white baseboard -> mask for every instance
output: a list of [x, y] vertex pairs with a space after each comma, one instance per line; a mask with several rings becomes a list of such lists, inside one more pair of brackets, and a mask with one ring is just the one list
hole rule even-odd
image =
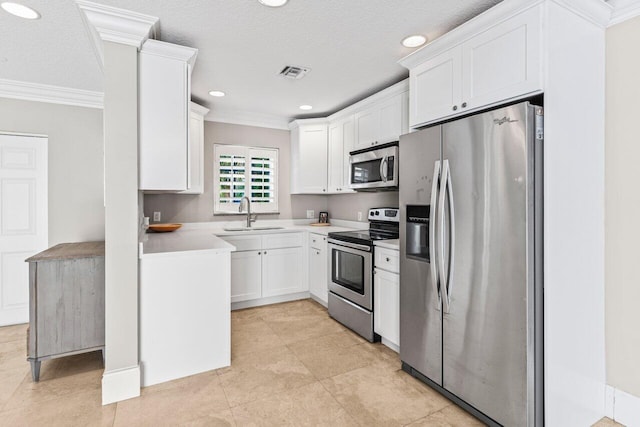
[[399, 353], [399, 346], [389, 341], [383, 337], [381, 337], [381, 343], [391, 349], [397, 353]]
[[106, 372], [103, 374], [102, 383], [102, 404], [105, 405], [140, 396], [140, 369], [138, 365], [134, 367]]
[[628, 427], [640, 427], [640, 398], [608, 385], [606, 387], [606, 400], [605, 404], [606, 412], [606, 416]]
[[231, 311], [236, 310], [266, 305], [279, 303], [292, 301], [310, 298], [310, 294], [307, 290], [307, 292], [303, 292], [279, 296], [262, 298], [253, 300], [236, 302], [231, 303]]

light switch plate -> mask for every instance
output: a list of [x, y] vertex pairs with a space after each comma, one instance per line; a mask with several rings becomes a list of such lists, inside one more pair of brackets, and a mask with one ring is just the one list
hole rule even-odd
[[157, 211], [159, 212], [153, 212], [153, 221], [161, 221], [161, 212]]
[[362, 212], [358, 211], [360, 212], [357, 212], [357, 221], [362, 221]]
[[311, 219], [315, 218], [315, 211], [313, 210], [308, 210], [306, 211], [307, 219]]

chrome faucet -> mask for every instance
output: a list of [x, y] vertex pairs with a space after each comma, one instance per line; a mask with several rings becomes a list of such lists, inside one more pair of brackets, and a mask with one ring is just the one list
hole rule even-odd
[[247, 203], [247, 216], [246, 220], [247, 222], [246, 227], [249, 228], [251, 227], [251, 223], [256, 221], [257, 217], [257, 213], [256, 215], [255, 213], [252, 219], [251, 210], [251, 203], [249, 197], [245, 196], [241, 199], [239, 206], [239, 212], [242, 212], [242, 206], [245, 199], [246, 199]]

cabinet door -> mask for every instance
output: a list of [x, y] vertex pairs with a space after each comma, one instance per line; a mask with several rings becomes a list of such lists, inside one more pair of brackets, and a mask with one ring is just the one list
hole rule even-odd
[[262, 297], [268, 297], [289, 294], [308, 290], [308, 286], [303, 276], [304, 260], [304, 254], [306, 253], [302, 247], [297, 248], [277, 249], [268, 249], [263, 251], [263, 258], [262, 269], [263, 273], [262, 290]]
[[309, 291], [327, 305], [328, 302], [328, 262], [325, 236], [314, 235], [316, 241], [309, 249]]
[[231, 254], [231, 302], [236, 302], [260, 298], [262, 295], [262, 274], [261, 251], [248, 251], [246, 252], [235, 252]]
[[302, 125], [292, 133], [292, 167], [291, 182], [292, 194], [326, 194], [327, 190], [327, 146], [328, 142], [327, 133], [327, 125]]
[[188, 173], [189, 95], [189, 68], [186, 62], [154, 54], [149, 54], [141, 51], [139, 55], [139, 146], [140, 152], [139, 165], [139, 186], [141, 190], [171, 190], [180, 191], [187, 190]]
[[462, 57], [462, 73], [463, 77], [462, 102], [467, 104], [467, 109], [486, 106], [490, 104], [542, 90], [541, 51], [541, 32], [542, 6], [530, 9], [511, 19], [495, 26], [464, 43]]
[[399, 275], [381, 270], [376, 268], [374, 278], [374, 328], [375, 332], [397, 346], [399, 345]]
[[406, 132], [406, 127], [403, 126], [405, 119], [403, 116], [403, 106], [404, 94], [398, 94], [380, 104], [380, 111], [379, 134], [377, 140], [380, 144], [399, 140], [400, 135]]
[[459, 110], [461, 97], [461, 73], [462, 69], [461, 62], [461, 47], [455, 47], [441, 54], [410, 70], [410, 114], [409, 123], [411, 127], [416, 127], [422, 124], [454, 114]]
[[201, 115], [191, 112], [190, 116], [189, 153], [189, 161], [188, 190], [180, 192], [182, 194], [202, 194], [204, 189], [204, 119]]
[[376, 105], [367, 109], [357, 113], [355, 116], [355, 131], [356, 135], [355, 140], [355, 149], [369, 148], [378, 142], [378, 136], [380, 132], [380, 107]]
[[349, 152], [353, 150], [354, 138], [354, 120], [352, 117], [330, 124], [329, 129], [328, 160], [328, 193], [337, 193], [354, 192], [349, 187]]

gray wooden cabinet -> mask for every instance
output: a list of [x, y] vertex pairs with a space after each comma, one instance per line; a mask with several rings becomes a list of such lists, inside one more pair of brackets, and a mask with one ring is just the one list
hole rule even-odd
[[105, 273], [104, 242], [62, 243], [26, 259], [29, 264], [29, 289], [30, 301], [29, 326], [27, 342], [28, 352], [28, 360], [31, 364], [33, 380], [38, 382], [41, 360], [98, 350], [104, 351], [105, 338], [104, 305], [104, 293]]

